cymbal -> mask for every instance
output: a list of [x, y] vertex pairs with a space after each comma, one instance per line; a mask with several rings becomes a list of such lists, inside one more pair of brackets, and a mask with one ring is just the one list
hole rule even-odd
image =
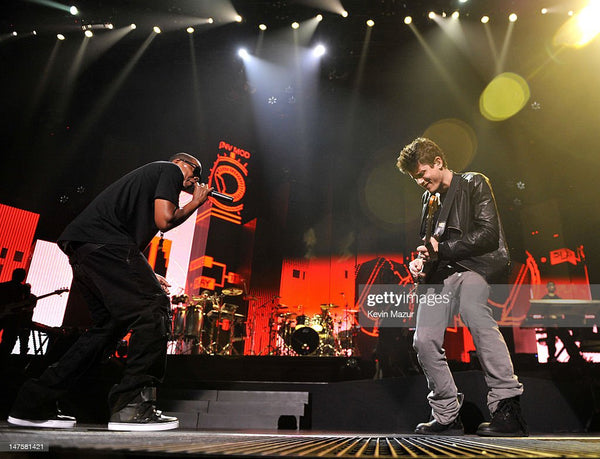
[[242, 298], [245, 301], [251, 301], [259, 299], [260, 298], [255, 296], [249, 295], [251, 296], [246, 296]]
[[320, 307], [322, 309], [330, 309], [337, 308], [340, 306], [333, 304], [329, 303], [331, 304], [321, 304]]
[[243, 290], [239, 288], [227, 288], [229, 289], [224, 289], [222, 290], [222, 294], [226, 296], [238, 296], [242, 294], [243, 292]]

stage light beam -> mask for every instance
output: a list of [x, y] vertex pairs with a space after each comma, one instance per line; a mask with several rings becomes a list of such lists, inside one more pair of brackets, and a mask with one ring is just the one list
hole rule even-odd
[[245, 60], [249, 58], [250, 55], [249, 55], [248, 51], [244, 48], [240, 48], [238, 51], [238, 56], [243, 59]]
[[314, 48], [313, 53], [313, 55], [316, 57], [320, 57], [324, 55], [326, 53], [326, 49], [324, 45], [320, 44], [319, 44]]

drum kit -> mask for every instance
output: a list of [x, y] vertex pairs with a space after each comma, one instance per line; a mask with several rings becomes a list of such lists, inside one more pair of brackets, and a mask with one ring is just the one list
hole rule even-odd
[[[345, 308], [341, 314], [334, 312], [340, 306], [333, 304], [320, 304], [321, 313], [310, 316], [302, 313], [289, 312], [289, 307], [280, 304], [273, 312], [273, 318], [270, 322], [271, 326], [271, 334], [274, 338], [275, 345], [269, 354], [276, 355], [324, 356], [347, 356], [354, 355], [356, 351], [354, 347], [357, 328], [355, 315], [358, 311]], [[300, 312], [302, 307], [297, 307]]]
[[174, 354], [187, 354], [232, 355], [235, 351], [233, 343], [245, 340], [240, 325], [244, 323], [245, 316], [236, 312], [238, 305], [226, 301], [233, 301], [233, 298], [242, 295], [243, 291], [237, 288], [222, 289], [221, 294], [204, 291], [199, 296], [177, 295], [171, 297], [172, 309], [172, 319], [171, 338], [175, 343]]

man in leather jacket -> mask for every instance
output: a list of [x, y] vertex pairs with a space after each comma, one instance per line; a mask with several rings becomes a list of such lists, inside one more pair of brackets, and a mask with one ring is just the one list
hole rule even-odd
[[483, 436], [528, 436], [527, 428], [521, 414], [519, 398], [524, 389], [516, 376], [507, 347], [487, 303], [491, 282], [497, 282], [508, 270], [509, 256], [493, 193], [488, 178], [479, 173], [454, 174], [448, 167], [444, 153], [433, 141], [419, 137], [403, 149], [398, 159], [397, 166], [401, 172], [409, 175], [426, 190], [423, 196], [423, 215], [421, 237], [426, 236], [427, 218], [431, 195], [436, 195], [441, 205], [435, 213], [431, 212], [430, 238], [416, 249], [420, 256], [411, 262], [409, 268], [416, 282], [427, 282], [427, 294], [439, 293], [439, 300], [432, 306], [423, 304], [419, 306], [413, 344], [430, 389], [428, 400], [432, 410], [432, 421], [416, 425], [415, 434], [458, 435], [465, 433], [459, 414], [464, 395], [459, 393], [448, 366], [443, 346], [445, 330], [454, 315], [458, 314], [471, 332], [488, 388], [487, 404], [492, 416], [491, 422], [482, 422], [476, 433]]

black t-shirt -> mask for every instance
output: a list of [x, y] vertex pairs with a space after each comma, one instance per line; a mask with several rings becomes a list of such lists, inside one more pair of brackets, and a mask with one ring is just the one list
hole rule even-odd
[[168, 200], [178, 206], [179, 195], [183, 188], [183, 175], [179, 167], [172, 162], [160, 161], [145, 165], [129, 173], [112, 184], [102, 192], [68, 225], [59, 238], [59, 243], [63, 241], [91, 242], [102, 244], [136, 245], [142, 250], [146, 247], [158, 231], [154, 218], [154, 199]]

